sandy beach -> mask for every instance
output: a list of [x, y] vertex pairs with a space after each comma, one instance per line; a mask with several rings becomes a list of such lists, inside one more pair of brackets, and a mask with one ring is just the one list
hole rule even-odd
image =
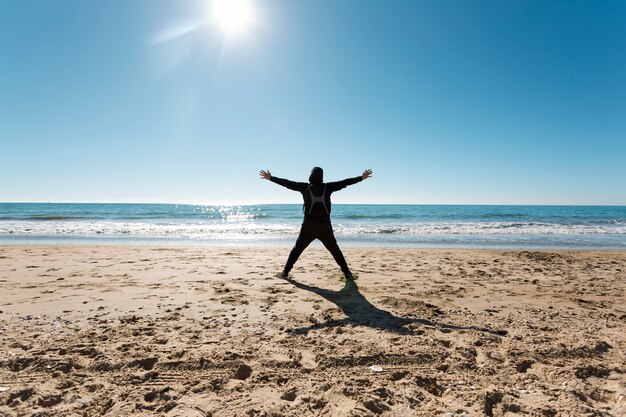
[[97, 416], [157, 415], [178, 416], [626, 416], [626, 251], [544, 251], [351, 248], [343, 251], [358, 279], [346, 284], [329, 254], [319, 247], [306, 250], [287, 281], [276, 277], [290, 249], [281, 247], [74, 246], [0, 245], [0, 416]]

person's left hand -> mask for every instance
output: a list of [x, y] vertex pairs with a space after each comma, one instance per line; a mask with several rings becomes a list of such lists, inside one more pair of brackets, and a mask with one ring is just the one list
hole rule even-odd
[[368, 169], [364, 171], [362, 175], [362, 179], [364, 180], [368, 178], [372, 177], [373, 171], [370, 169]]
[[260, 173], [260, 177], [263, 179], [270, 180], [272, 176], [270, 172], [270, 171], [261, 170]]

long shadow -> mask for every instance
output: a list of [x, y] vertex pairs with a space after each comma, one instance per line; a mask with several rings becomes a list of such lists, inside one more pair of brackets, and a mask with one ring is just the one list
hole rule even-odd
[[355, 281], [347, 280], [343, 288], [337, 291], [330, 290], [301, 283], [289, 278], [283, 279], [298, 288], [315, 293], [338, 306], [347, 317], [339, 320], [331, 320], [306, 327], [295, 329], [293, 333], [304, 334], [311, 330], [348, 324], [368, 327], [401, 334], [411, 334], [415, 331], [405, 327], [409, 324], [416, 323], [436, 327], [441, 329], [458, 330], [472, 330], [489, 333], [494, 335], [503, 336], [507, 334], [507, 330], [494, 330], [473, 326], [459, 326], [443, 323], [439, 323], [424, 319], [398, 317], [387, 311], [382, 310], [375, 306], [361, 294]]

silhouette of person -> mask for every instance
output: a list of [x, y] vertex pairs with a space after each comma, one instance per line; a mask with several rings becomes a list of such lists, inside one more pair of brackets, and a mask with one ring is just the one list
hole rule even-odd
[[331, 194], [344, 188], [362, 181], [372, 176], [372, 169], [365, 170], [361, 176], [346, 179], [342, 181], [323, 183], [323, 169], [315, 166], [311, 171], [308, 183], [302, 182], [296, 182], [273, 176], [269, 171], [261, 170], [260, 177], [290, 189], [301, 193], [304, 200], [303, 208], [304, 218], [296, 243], [290, 253], [281, 276], [286, 278], [301, 254], [312, 241], [319, 239], [331, 254], [348, 280], [352, 280], [354, 278], [340, 249], [335, 238], [330, 218], [331, 208]]

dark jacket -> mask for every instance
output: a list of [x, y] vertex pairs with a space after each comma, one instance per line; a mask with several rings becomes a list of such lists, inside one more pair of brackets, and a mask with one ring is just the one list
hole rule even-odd
[[[314, 184], [303, 182], [296, 182], [272, 176], [270, 181], [290, 189], [301, 193], [304, 201], [303, 209], [306, 218], [322, 218], [330, 216], [331, 206], [331, 202], [330, 197], [332, 193], [362, 181], [363, 180], [361, 176], [345, 179], [341, 181], [325, 183], [318, 183]], [[314, 196], [321, 196], [325, 192], [325, 203], [328, 213], [321, 204], [315, 204], [309, 215], [310, 201], [309, 187]]]

